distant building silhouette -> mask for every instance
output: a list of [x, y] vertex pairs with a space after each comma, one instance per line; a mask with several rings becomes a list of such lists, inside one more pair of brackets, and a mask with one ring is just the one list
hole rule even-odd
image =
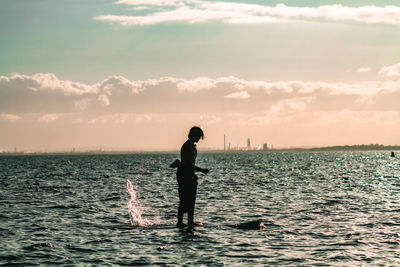
[[247, 149], [250, 150], [251, 149], [251, 145], [250, 138], [248, 138], [247, 141]]
[[226, 136], [224, 133], [224, 152], [226, 149]]
[[268, 150], [268, 146], [267, 143], [264, 143], [263, 146], [263, 150]]

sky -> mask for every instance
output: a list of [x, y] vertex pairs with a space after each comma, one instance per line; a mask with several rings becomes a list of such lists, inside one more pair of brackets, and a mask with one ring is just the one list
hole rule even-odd
[[227, 145], [245, 147], [249, 137], [254, 147], [266, 143], [277, 148], [364, 144], [400, 145], [400, 2], [383, 0], [319, 1], [233, 0], [229, 1], [187, 0], [1, 0], [0, 5], [0, 150], [48, 151], [87, 148], [153, 150], [178, 150], [193, 125], [202, 126], [206, 138], [199, 143], [199, 149], [223, 149], [224, 133]]

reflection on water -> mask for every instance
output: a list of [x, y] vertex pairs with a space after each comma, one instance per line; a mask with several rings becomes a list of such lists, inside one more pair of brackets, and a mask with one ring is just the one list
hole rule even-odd
[[[173, 154], [119, 155], [32, 156], [0, 157], [0, 235], [2, 243], [0, 250], [0, 264], [39, 265], [61, 263], [102, 265], [106, 264], [125, 265], [141, 264], [248, 265], [260, 264], [299, 265], [400, 265], [399, 251], [400, 215], [399, 195], [400, 191], [400, 165], [397, 158], [390, 157], [388, 152], [348, 153], [291, 153], [199, 154], [199, 166], [211, 166], [211, 172], [207, 175], [200, 174], [195, 219], [205, 224], [192, 230], [175, 228], [178, 199], [175, 173], [167, 165], [178, 156]], [[126, 204], [133, 196], [127, 193], [126, 182], [128, 178], [135, 185], [143, 222], [159, 221], [159, 225], [144, 226], [131, 225]], [[264, 230], [245, 230], [230, 228], [225, 225], [260, 219], [264, 219]]]

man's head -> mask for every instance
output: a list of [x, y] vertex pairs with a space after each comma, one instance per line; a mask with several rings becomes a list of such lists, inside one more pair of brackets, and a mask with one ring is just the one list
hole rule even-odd
[[198, 142], [199, 140], [204, 138], [204, 134], [201, 128], [196, 126], [195, 126], [190, 129], [188, 136], [189, 139], [195, 142]]

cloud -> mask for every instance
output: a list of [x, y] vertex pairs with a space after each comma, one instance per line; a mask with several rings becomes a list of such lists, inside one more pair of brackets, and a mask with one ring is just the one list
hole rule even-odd
[[92, 93], [95, 93], [96, 88], [82, 83], [65, 80], [61, 80], [57, 78], [55, 74], [49, 73], [41, 73], [35, 74], [31, 76], [15, 73], [9, 77], [5, 76], [0, 76], [0, 86], [13, 83], [14, 85], [17, 84], [21, 86], [26, 89], [36, 92], [45, 91], [59, 91], [66, 95], [80, 95]]
[[[67, 80], [60, 80], [54, 73], [38, 73], [31, 76], [15, 73], [9, 77], [5, 76], [0, 76], [0, 88], [9, 84], [14, 86], [17, 85], [26, 91], [38, 92], [39, 93], [45, 91], [58, 92], [68, 96], [75, 96], [88, 95], [102, 93], [110, 94], [110, 91], [116, 91], [134, 94], [136, 94], [145, 89], [145, 85], [154, 85], [154, 81], [149, 80], [148, 83], [139, 80], [137, 81], [131, 81], [121, 76], [110, 76], [99, 82], [91, 85]], [[161, 83], [165, 79], [160, 79]]]
[[371, 71], [371, 67], [362, 67], [360, 68], [359, 68], [355, 71], [358, 73], [366, 73]]
[[386, 66], [382, 67], [378, 74], [381, 76], [388, 77], [395, 77], [400, 76], [400, 63], [390, 66]]
[[50, 123], [58, 119], [61, 115], [59, 114], [45, 114], [41, 116], [38, 120], [38, 122], [43, 123]]
[[304, 82], [306, 81], [277, 81], [279, 82], [271, 81], [252, 81], [240, 79], [231, 76], [229, 77], [215, 79], [217, 88], [222, 80], [223, 80], [225, 84], [230, 84], [238, 90], [241, 91], [245, 90], [252, 92], [262, 91], [269, 95], [274, 94], [284, 94], [289, 95], [306, 94], [310, 94], [319, 92], [323, 92], [329, 95], [346, 95], [367, 96], [387, 93], [391, 93], [400, 91], [399, 84], [400, 86], [400, 81], [371, 81], [355, 83], [332, 83], [316, 81]]
[[246, 91], [239, 91], [241, 92], [237, 92], [229, 94], [224, 96], [224, 98], [239, 99], [246, 99], [250, 97], [249, 93]]
[[[29, 147], [32, 141], [37, 148], [54, 147], [98, 145], [149, 147], [174, 147], [180, 144], [172, 144], [170, 140], [179, 140], [191, 125], [203, 125], [209, 134], [206, 142], [212, 143], [214, 147], [221, 144], [221, 137], [225, 133], [230, 136], [232, 144], [238, 144], [250, 135], [258, 136], [259, 142], [297, 144], [323, 144], [333, 138], [343, 138], [336, 142], [346, 143], [363, 142], [362, 140], [375, 140], [378, 135], [387, 142], [397, 142], [400, 122], [400, 106], [397, 101], [400, 97], [400, 80], [386, 80], [346, 83], [296, 80], [290, 81], [248, 80], [232, 76], [212, 78], [204, 77], [189, 79], [170, 77], [136, 80], [120, 76], [110, 76], [91, 84], [74, 81], [64, 80], [53, 74], [44, 75], [40, 74], [30, 75], [15, 74], [8, 76], [0, 76], [0, 108], [1, 140], [9, 140], [4, 149], [12, 149], [14, 140]], [[332, 136], [338, 131], [344, 134], [338, 136]], [[349, 139], [346, 135], [353, 135], [355, 139]], [[31, 137], [26, 141], [27, 130]]]
[[86, 110], [91, 100], [88, 98], [81, 98], [83, 99], [76, 100], [74, 103], [75, 109], [78, 111], [82, 111]]
[[0, 114], [0, 121], [11, 122], [15, 122], [21, 119], [21, 117], [17, 115], [13, 114]]
[[116, 2], [118, 4], [135, 5], [141, 5], [160, 6], [179, 6], [183, 4], [183, 1], [181, 0], [120, 0]]
[[125, 26], [148, 25], [172, 22], [191, 23], [220, 22], [228, 24], [251, 24], [274, 23], [284, 23], [300, 21], [313, 21], [317, 20], [322, 21], [368, 23], [374, 23], [391, 24], [396, 25], [400, 24], [400, 7], [394, 6], [386, 6], [382, 7], [369, 5], [370, 6], [350, 7], [344, 6], [340, 4], [330, 5], [324, 5], [316, 7], [301, 7], [287, 6], [284, 4], [278, 4], [275, 6], [269, 6], [254, 4], [231, 2], [212, 2], [201, 0], [192, 0], [184, 1], [172, 0], [168, 1], [156, 0], [120, 0], [115, 3], [136, 6], [144, 6], [153, 7], [168, 6], [174, 8], [139, 16], [104, 15], [93, 18], [96, 20], [118, 23]]
[[99, 123], [103, 124], [112, 123], [121, 124], [126, 122], [130, 117], [130, 115], [128, 114], [110, 114], [108, 115], [103, 115], [89, 121], [90, 124], [95, 124]]
[[116, 91], [120, 93], [127, 93], [136, 94], [143, 90], [145, 90], [143, 81], [131, 81], [121, 76], [111, 76], [107, 78], [98, 83], [95, 84], [91, 87], [95, 88], [96, 92], [100, 91], [110, 95], [112, 91]]
[[120, 76], [110, 76], [94, 84], [88, 84], [66, 80], [59, 79], [55, 74], [49, 73], [39, 73], [30, 76], [16, 73], [9, 76], [0, 76], [0, 112], [13, 113], [17, 110], [21, 112], [65, 113], [70, 112], [72, 108], [77, 111], [83, 111], [111, 105], [113, 100], [120, 101], [124, 99], [128, 99], [151, 87], [157, 86], [162, 83], [166, 83], [171, 82], [165, 78], [160, 78], [156, 80], [148, 80], [144, 81], [138, 80], [129, 80]]
[[139, 123], [144, 122], [148, 122], [152, 121], [155, 117], [158, 117], [154, 114], [139, 114], [141, 115], [136, 115], [135, 117], [135, 121]]
[[201, 116], [200, 114], [200, 120], [203, 124], [210, 125], [215, 124], [221, 122], [222, 118], [218, 116], [206, 114], [202, 114]]
[[[346, 108], [352, 109], [399, 110], [400, 107], [396, 101], [400, 96], [400, 81], [392, 80], [349, 83], [333, 83], [317, 81], [280, 81], [246, 80], [231, 76], [215, 78], [203, 77], [188, 79], [170, 77], [142, 80], [133, 80], [120, 76], [110, 76], [96, 83], [92, 84], [61, 80], [54, 75], [42, 75], [36, 74], [31, 76], [14, 74], [9, 77], [5, 76], [0, 76], [0, 112], [2, 121], [16, 121], [21, 118], [16, 115], [3, 115], [7, 114], [45, 114], [40, 118], [31, 119], [36, 122], [48, 123], [59, 119], [60, 114], [74, 114], [63, 117], [63, 121], [69, 120], [77, 122], [86, 122], [91, 120], [93, 123], [118, 121], [124, 123], [136, 121], [130, 117], [116, 116], [112, 114], [141, 114], [164, 113], [168, 114], [193, 113], [203, 114], [205, 109], [210, 112], [224, 113], [232, 110], [249, 113], [265, 110], [285, 116], [295, 112], [300, 112], [306, 109], [312, 112], [325, 109], [338, 110]], [[34, 86], [41, 90], [32, 90], [32, 82], [37, 76], [50, 77], [54, 80], [53, 87], [46, 81], [35, 80]], [[70, 93], [70, 84], [79, 84], [83, 88], [87, 88], [82, 92], [76, 93]], [[146, 121], [147, 116], [137, 120]], [[244, 101], [226, 101], [235, 99]], [[24, 115], [24, 121], [30, 119]]]
[[144, 6], [140, 6], [132, 8], [132, 10], [140, 11], [141, 10], [145, 10], [150, 9], [148, 7]]
[[[276, 81], [246, 80], [231, 76], [215, 78], [204, 77], [200, 77], [192, 79], [187, 79], [171, 77], [163, 77], [155, 79], [141, 80], [130, 80], [121, 76], [111, 76], [97, 83], [91, 85], [75, 82], [60, 80], [53, 74], [37, 74], [30, 76], [18, 74], [14, 74], [10, 77], [4, 76], [0, 76], [0, 95], [4, 94], [4, 99], [14, 93], [21, 93], [28, 94], [33, 92], [37, 96], [45, 96], [47, 95], [56, 96], [51, 93], [57, 92], [61, 93], [65, 99], [73, 99], [75, 108], [83, 110], [89, 106], [92, 99], [98, 100], [105, 106], [112, 105], [112, 99], [118, 96], [125, 98], [136, 98], [145, 91], [152, 90], [166, 86], [176, 92], [183, 92], [198, 93], [202, 91], [210, 91], [213, 95], [217, 92], [229, 92], [229, 94], [224, 94], [220, 97], [235, 98], [246, 98], [250, 95], [249, 92], [263, 92], [268, 95], [280, 93], [281, 94], [309, 94], [323, 91], [324, 92], [331, 95], [373, 95], [400, 91], [400, 81], [371, 81], [355, 83], [332, 83], [316, 81]], [[24, 77], [24, 81], [31, 81], [40, 76], [49, 76], [58, 81], [50, 85], [47, 81], [35, 82], [36, 87], [33, 90], [31, 82], [22, 83], [18, 77]], [[71, 84], [79, 84], [83, 88], [87, 88], [85, 91], [72, 94], [68, 91]], [[383, 68], [384, 70], [400, 68], [400, 64]], [[39, 90], [36, 88], [43, 88]]]
[[103, 94], [99, 96], [98, 99], [104, 106], [109, 106], [110, 104], [110, 102], [108, 96], [105, 94]]
[[132, 124], [139, 123], [150, 123], [160, 119], [160, 117], [164, 116], [161, 114], [145, 114], [125, 113], [118, 113], [114, 114], [110, 114], [99, 116], [89, 120], [88, 123], [91, 124], [123, 124], [128, 123]]
[[217, 82], [216, 80], [205, 77], [201, 77], [191, 80], [182, 80], [177, 83], [177, 88], [181, 91], [197, 92], [201, 90], [214, 88], [215, 87]]
[[190, 7], [184, 6], [186, 7], [180, 7], [174, 10], [170, 10], [153, 13], [151, 15], [141, 16], [129, 16], [109, 15], [99, 16], [94, 19], [99, 20], [110, 22], [116, 22], [124, 26], [149, 25], [162, 23], [175, 22], [189, 23], [190, 24], [201, 23], [213, 21], [224, 21], [229, 20], [231, 24], [234, 20], [245, 19], [249, 20], [249, 18], [241, 16], [240, 17], [232, 18], [233, 14], [231, 15], [218, 11], [207, 10], [199, 9], [195, 9]]
[[299, 112], [302, 112], [306, 110], [308, 104], [315, 100], [315, 98], [313, 97], [304, 97], [302, 98], [286, 99], [278, 102], [270, 108], [270, 112], [276, 114], [295, 114]]

